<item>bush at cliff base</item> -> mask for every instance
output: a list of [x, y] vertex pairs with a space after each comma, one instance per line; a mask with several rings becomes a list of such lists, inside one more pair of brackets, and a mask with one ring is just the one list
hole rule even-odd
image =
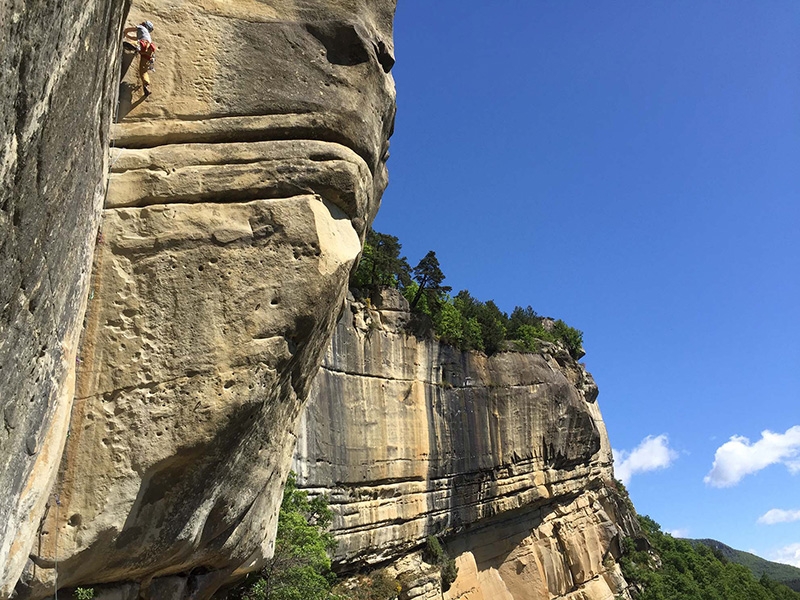
[[334, 538], [327, 530], [333, 518], [325, 497], [319, 497], [309, 500], [307, 493], [296, 488], [296, 474], [290, 473], [284, 491], [282, 504], [280, 509], [274, 556], [264, 568], [228, 594], [228, 598], [239, 600], [339, 600], [331, 591], [335, 577], [331, 570], [330, 554], [336, 545]]
[[380, 569], [369, 574], [355, 576], [346, 581], [339, 584], [334, 588], [337, 600], [396, 600], [401, 592], [402, 587], [398, 580], [391, 577], [386, 571]]
[[[639, 516], [644, 541], [625, 538], [624, 553], [620, 561], [624, 576], [631, 586], [632, 595], [639, 600], [800, 600], [800, 594], [766, 577], [757, 580], [746, 567], [729, 562], [722, 556], [703, 544], [694, 546], [687, 541], [675, 538], [662, 532], [659, 525], [648, 516]], [[650, 545], [650, 549], [636, 550]]]

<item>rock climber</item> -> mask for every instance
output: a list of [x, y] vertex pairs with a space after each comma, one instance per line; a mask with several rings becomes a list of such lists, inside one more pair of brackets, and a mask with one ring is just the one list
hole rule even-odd
[[[135, 50], [139, 53], [139, 75], [143, 83], [144, 97], [149, 96], [152, 92], [149, 72], [154, 70], [156, 45], [152, 41], [151, 36], [154, 26], [152, 22], [148, 20], [136, 26], [126, 28], [123, 32], [126, 39], [125, 44]], [[136, 45], [130, 43], [126, 40], [136, 40]]]

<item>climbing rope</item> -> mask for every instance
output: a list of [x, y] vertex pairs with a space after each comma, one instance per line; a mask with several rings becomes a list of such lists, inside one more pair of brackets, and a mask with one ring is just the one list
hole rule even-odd
[[[119, 103], [120, 87], [121, 81], [117, 81], [116, 88], [113, 122], [112, 124], [117, 122], [118, 117], [119, 113]], [[114, 165], [121, 156], [123, 152], [123, 149], [120, 149], [117, 157], [113, 159], [109, 166], [109, 174]], [[115, 147], [115, 140], [112, 136], [109, 151], [110, 155], [113, 152], [111, 152]]]
[[[119, 85], [118, 83], [117, 88], [115, 104], [115, 112], [114, 114], [113, 123], [116, 123], [117, 121], [119, 110]], [[123, 153], [123, 149], [121, 148], [116, 156], [109, 165], [109, 171], [108, 175], [109, 175], [113, 167]], [[109, 152], [112, 156], [115, 148], [115, 139], [112, 135]]]
[[54, 494], [55, 502], [55, 529], [54, 568], [54, 600], [58, 600], [58, 551], [59, 513], [60, 499], [58, 494]]

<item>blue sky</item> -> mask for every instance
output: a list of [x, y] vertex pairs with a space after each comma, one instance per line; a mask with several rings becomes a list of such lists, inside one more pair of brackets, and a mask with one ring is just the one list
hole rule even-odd
[[[710, 537], [769, 558], [800, 562], [800, 428], [800, 348], [800, 2], [714, 0], [610, 1], [400, 0], [396, 20], [398, 115], [389, 164], [391, 182], [374, 228], [399, 236], [412, 266], [430, 249], [436, 250], [449, 284], [506, 309], [531, 304], [539, 313], [563, 319], [584, 332], [587, 365], [600, 386], [600, 403], [618, 460], [629, 459], [623, 468], [635, 506], [670, 530], [692, 537]], [[765, 430], [779, 434], [760, 441]]]

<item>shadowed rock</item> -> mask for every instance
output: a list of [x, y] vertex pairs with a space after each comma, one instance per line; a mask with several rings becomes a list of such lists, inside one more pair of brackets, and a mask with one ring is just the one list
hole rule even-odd
[[9, 596], [25, 564], [47, 502], [65, 440], [74, 390], [77, 345], [88, 292], [91, 259], [105, 188], [108, 135], [115, 93], [116, 60], [121, 20], [126, 4], [123, 0], [9, 0], [0, 5], [1, 40], [0, 45], [0, 420], [0, 598]]

